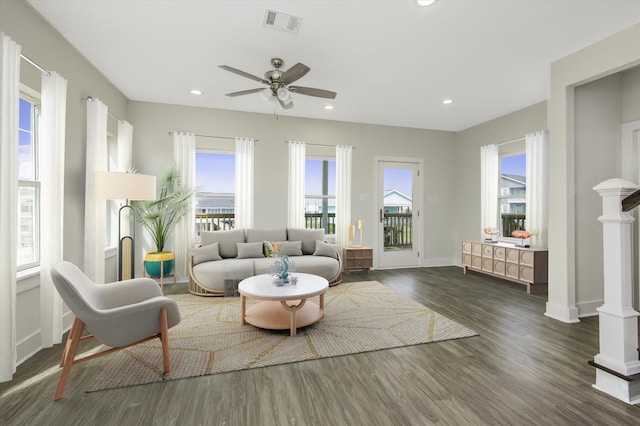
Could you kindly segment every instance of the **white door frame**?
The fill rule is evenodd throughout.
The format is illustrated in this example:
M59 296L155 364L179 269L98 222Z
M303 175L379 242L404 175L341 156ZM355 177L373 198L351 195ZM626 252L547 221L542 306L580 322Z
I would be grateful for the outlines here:
M380 244L380 236L377 230L377 225L379 222L379 209L380 195L381 191L378 183L380 179L378 172L379 168L378 166L380 162L400 162L417 164L418 172L417 184L414 190L415 195L413 201L414 208L418 209L415 231L416 241L414 242L420 255L418 257L418 267L422 266L424 253L423 240L424 205L423 198L423 192L424 184L423 180L424 172L423 168L424 162L422 158L406 157L378 156L374 156L373 161L373 169L374 173L373 186L373 206L371 219L371 223L376 225L376 230L372 235L372 246L376 252ZM374 253L373 268L378 270L379 266L379 253Z
M640 120L635 121L622 124L621 129L621 178L639 185L640 175ZM635 219L634 228L636 231L634 240L634 249L636 253L636 257L634 260L634 307L637 310L640 306L640 281L639 277L640 253L639 245L640 237L640 229L638 207L632 213Z

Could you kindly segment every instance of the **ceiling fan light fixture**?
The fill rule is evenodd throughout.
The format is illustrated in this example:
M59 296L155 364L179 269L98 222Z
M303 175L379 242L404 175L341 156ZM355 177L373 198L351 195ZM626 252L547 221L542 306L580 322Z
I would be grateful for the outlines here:
M260 89L260 93L264 99L269 101L272 100L273 94L271 88L265 88L261 90Z
M277 96L279 100L284 102L290 99L290 94L289 90L284 87L280 87L277 91Z

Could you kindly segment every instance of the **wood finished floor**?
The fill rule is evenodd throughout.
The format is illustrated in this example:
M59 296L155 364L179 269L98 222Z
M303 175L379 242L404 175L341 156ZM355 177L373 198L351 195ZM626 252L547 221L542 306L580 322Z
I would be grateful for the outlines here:
M628 405L592 388L595 372L587 363L598 351L598 322L596 316L575 324L566 324L544 317L546 297L526 294L524 286L481 275L464 275L458 267L441 267L345 274L345 281L376 280L399 292L476 331L478 337L345 356L92 393L83 392L107 361L109 356L74 366L64 399L54 403L52 398L59 373L57 366L63 345L40 352L20 366L12 382L0 384L0 425L432 425L640 425L640 407ZM166 292L185 292L185 285L165 286Z

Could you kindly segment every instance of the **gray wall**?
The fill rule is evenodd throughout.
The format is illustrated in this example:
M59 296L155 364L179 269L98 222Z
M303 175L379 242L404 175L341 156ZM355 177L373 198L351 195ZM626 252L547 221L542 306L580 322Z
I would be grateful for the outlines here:
M85 97L90 96L102 99L113 113L120 117L127 117L127 99L89 63L25 1L2 0L0 8L0 30L21 45L23 53L45 68L56 71L68 80L67 97L65 171L65 197L63 258L83 266L84 252L84 204L86 113ZM41 347L40 341L39 274L18 280L17 317L17 358L20 362ZM40 88L41 72L26 62L22 60L20 82L39 92ZM115 277L115 261L111 258L106 270L113 271L113 275L106 277L112 281Z
M640 71L635 69L617 73L576 87L574 97L575 119L575 246L576 305L580 316L597 315L595 308L602 305L604 296L603 249L602 224L596 219L602 212L602 199L592 188L598 184L613 177L621 177L620 143L622 123L640 119Z
M457 244L466 239L477 239L481 237L484 225L480 223L480 147L484 145L505 142L524 137L526 134L541 130L547 129L547 115L546 102L542 102L465 130L456 134L455 154L456 186L455 194L456 202L453 214L456 218L455 223L454 238ZM456 247L457 260L460 264L460 247Z
M260 138L256 148L256 227L283 226L286 222L287 147L282 141L291 139L324 144L344 144L356 146L353 158L353 218L374 221L376 208L373 204L374 157L417 157L424 161L423 222L424 237L423 264L460 263L460 240L480 237L480 146L515 139L531 132L551 127L552 113L546 101L457 133L284 117L129 101L54 30L25 1L2 1L0 28L22 46L24 53L46 68L56 70L68 80L66 136L64 258L80 265L83 261L86 96L101 98L115 115L129 120L134 126L134 166L142 173L158 173L172 162L171 130L190 131L201 134ZM569 216L561 201L571 198L564 193L571 189L562 171L576 172L575 211L594 210L598 201L591 188L598 180L615 176L619 172L618 141L620 123L640 119L640 71L636 69L606 80L592 83L577 90L576 167L568 160L563 146L556 150L550 178L561 183L560 189L552 194L551 215ZM554 243L552 256L558 256L551 270L559 292L566 290L561 282L573 265L566 261L568 251L576 250L579 275L578 298L585 306L600 297L601 285L596 254L578 250L562 230ZM35 276L18 282L18 359L24 359L39 349L39 277ZM601 246L597 223L587 215L576 217L575 231L581 245ZM20 81L36 90L40 89L40 73L23 61ZM589 51L591 65L612 55L596 47ZM557 98L563 82L577 80L573 73L551 89ZM374 228L366 227L363 243L372 244ZM551 303L562 308L569 297L561 294ZM106 269L115 277L115 263L110 259ZM564 312L551 309L551 316L562 319ZM566 125L556 126L563 139L567 132ZM563 99L552 111L562 110L566 103ZM623 34L620 39L638 40L631 34Z
M455 133L447 132L341 122L219 110L139 102L129 102L129 121L134 125L134 164L140 172L156 174L173 162L172 140L169 131L187 131L202 135L251 137L258 139L255 154L255 227L272 227L287 226L287 196L288 150L285 140L295 140L318 144L353 146L352 223L363 217L367 223L374 223L376 208L373 204L374 156L417 158L424 160L424 186L426 194L437 195L437 201L426 202L422 217L425 240L425 250L421 255L423 264L451 263L455 257L454 222L450 213L454 209L456 189L453 184L455 175L453 152ZM373 240L373 226L366 226L362 243L370 245ZM199 143L229 146L229 142L200 138ZM327 150L328 154L334 155L335 150Z

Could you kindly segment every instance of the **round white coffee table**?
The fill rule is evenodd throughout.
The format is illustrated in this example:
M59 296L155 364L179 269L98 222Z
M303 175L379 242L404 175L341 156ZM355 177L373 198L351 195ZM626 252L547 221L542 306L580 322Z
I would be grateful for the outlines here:
M290 329L290 336L296 336L297 328L312 324L320 320L324 313L324 294L328 288L328 281L324 278L315 275L303 273L293 273L298 279L297 284L276 285L273 281L274 277L266 274L258 275L245 279L239 283L238 289L241 297L241 324L248 323L260 328L279 330ZM259 299L263 301L246 308L246 298ZM319 303L307 302L307 298L319 296Z

